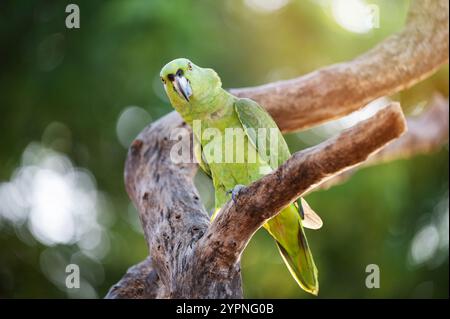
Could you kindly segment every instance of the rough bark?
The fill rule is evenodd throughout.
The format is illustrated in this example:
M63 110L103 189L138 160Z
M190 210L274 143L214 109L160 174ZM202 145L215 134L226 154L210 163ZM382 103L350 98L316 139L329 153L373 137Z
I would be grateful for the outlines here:
M112 299L149 299L162 298L166 297L164 288L159 280L159 276L152 266L151 258L147 257L145 260L138 264L129 268L127 272L120 281L111 288L105 298Z
M173 140L173 133L179 133L182 143L189 143L191 131L186 124L177 113L170 113L144 130L131 145L125 167L125 180L127 192L138 209L146 240L149 248L152 267L157 275L157 280L150 282L158 292L152 292L159 297L176 298L241 298L242 294L239 265L230 265L226 272L221 272L210 267L208 260L204 260L205 264L199 264L199 258L202 254L198 249L197 241L205 234L209 225L209 218L201 203L199 195L193 183L193 177L197 169L197 163L174 163L171 159L170 153L177 140ZM116 294L121 295L116 288ZM189 144L186 149L191 149Z

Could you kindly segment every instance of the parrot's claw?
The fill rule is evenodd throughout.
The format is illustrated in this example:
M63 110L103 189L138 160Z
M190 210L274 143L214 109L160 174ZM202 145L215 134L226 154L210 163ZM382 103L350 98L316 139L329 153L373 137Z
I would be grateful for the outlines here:
M231 192L231 195L233 202L236 202L236 197L243 188L245 188L245 185L241 185L240 184L236 185L232 190L227 191L227 194L230 194Z

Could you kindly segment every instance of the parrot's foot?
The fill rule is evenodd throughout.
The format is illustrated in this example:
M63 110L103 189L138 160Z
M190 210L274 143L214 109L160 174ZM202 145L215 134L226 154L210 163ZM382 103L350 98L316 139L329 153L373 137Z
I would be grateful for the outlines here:
M231 194L233 202L236 202L236 197L243 188L245 188L245 185L241 185L240 184L236 185L232 190L227 191L227 195L228 194L232 193Z

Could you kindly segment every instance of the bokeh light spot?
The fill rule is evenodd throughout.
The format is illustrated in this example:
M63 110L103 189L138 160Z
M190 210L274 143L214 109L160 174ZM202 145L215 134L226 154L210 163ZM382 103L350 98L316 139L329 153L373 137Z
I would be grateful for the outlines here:
M143 128L151 122L151 117L149 113L144 109L136 106L130 106L125 108L119 116L116 126L116 131L117 137L120 143L123 147L127 149L133 140L140 132Z

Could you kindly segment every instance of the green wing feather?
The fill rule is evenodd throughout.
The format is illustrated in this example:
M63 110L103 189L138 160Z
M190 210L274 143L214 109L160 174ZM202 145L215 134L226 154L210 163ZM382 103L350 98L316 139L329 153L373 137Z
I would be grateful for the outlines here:
M318 272L303 229L302 220L304 218L303 209L306 205L298 206L293 204L288 206L277 215L268 221L264 226L275 239L280 252L289 270L299 285L305 290L313 294L317 295L319 287L318 280ZM284 163L290 156L290 152L286 143L282 135L275 122L265 110L255 102L249 99L239 99L235 104L235 109L250 141L257 150L259 154L265 162L270 163L271 168L274 169ZM265 128L265 131L258 131L259 128ZM278 159L271 157L275 154ZM299 207L303 208L299 212Z
M247 135L250 141L257 150L263 153L259 155L267 162L272 164L270 168L274 169L284 163L291 155L288 147L277 125L268 113L257 103L250 99L242 98L235 102L235 109ZM278 162L269 162L269 155L276 154L278 158ZM258 134L258 128L265 128L265 134ZM275 147L277 149L271 149Z
M257 103L251 99L243 98L236 101L235 105L235 109L247 135L251 143L258 151L263 159L267 162L271 164L271 168L275 169L289 159L291 154L283 136L277 125L269 114ZM311 229L317 229L321 228L323 224L320 216L311 209L304 199L298 198L296 203L299 213L304 221L304 226ZM266 128L264 140L261 140L261 136L257 133L259 128ZM278 157L278 161L270 161L270 155L274 155ZM260 146L265 142L266 142L265 148ZM270 129L274 129L273 133L270 132ZM277 149L272 149L274 144ZM273 140L275 137L276 141Z

